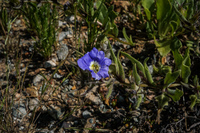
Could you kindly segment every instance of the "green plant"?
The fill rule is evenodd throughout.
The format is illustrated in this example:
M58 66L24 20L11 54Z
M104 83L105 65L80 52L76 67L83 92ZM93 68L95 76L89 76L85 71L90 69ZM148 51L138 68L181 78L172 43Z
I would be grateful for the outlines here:
M36 39L35 50L39 53L45 58L49 58L51 55L53 51L53 45L54 47L56 42L56 38L57 18L57 12L56 5L53 5L53 6L49 3L44 3L40 6L37 6L37 4L32 2L27 2L23 7L22 11L26 21L26 25L27 25L30 32L34 33L37 37Z
M99 47L97 42L99 42L103 41L105 37L109 34L111 36L117 37L118 33L118 29L115 23L114 24L114 20L117 16L117 15L114 11L114 7L113 5L107 8L104 0L99 0L95 2L94 0L78 0L76 4L78 10L77 15L81 16L86 22L87 24L87 32L88 36L87 37L87 41L85 42L86 50L87 51L89 51L94 47L98 48ZM96 10L94 7L94 1L96 5Z

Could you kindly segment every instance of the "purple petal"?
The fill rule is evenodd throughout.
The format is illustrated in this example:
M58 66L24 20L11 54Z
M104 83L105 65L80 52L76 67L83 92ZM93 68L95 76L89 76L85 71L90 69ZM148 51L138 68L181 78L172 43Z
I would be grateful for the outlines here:
M93 70L91 73L91 74L94 79L95 77L95 80L99 80L103 77L100 77L96 72L95 74Z
M83 70L87 70L89 67L88 66L82 58L80 58L77 62L79 67Z
M98 62L100 62L103 58L104 60L105 55L103 51L99 51L96 56Z
M92 59L96 59L97 53L98 55L98 50L94 47L89 53L89 54Z
M109 72L109 68L108 67L105 67L101 68L97 74L101 76L103 78L109 77L108 70Z
M81 58L77 61L79 67L84 70L89 70L89 66L92 60L89 55L89 52L87 53Z
M90 56L89 57L89 52L87 52L82 58L88 66L89 66L92 60Z
M110 66L112 62L110 59L105 57L100 63L101 66Z

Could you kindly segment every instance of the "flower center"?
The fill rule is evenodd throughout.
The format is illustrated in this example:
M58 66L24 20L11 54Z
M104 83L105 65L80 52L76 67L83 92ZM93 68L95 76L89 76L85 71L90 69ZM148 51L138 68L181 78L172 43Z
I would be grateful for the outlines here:
M90 67L89 68L95 72L93 73L97 73L100 69L100 65L97 63L99 62L93 61L90 63Z

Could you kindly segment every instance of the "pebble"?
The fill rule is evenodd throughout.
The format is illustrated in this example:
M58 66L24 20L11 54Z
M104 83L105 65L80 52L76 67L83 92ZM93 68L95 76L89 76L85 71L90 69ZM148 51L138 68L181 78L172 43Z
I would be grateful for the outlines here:
M45 78L39 74L35 76L33 80L33 85L36 86L37 86L39 82L40 82Z
M66 19L66 21L72 24L74 24L75 17L73 16L75 15L70 15L72 16L68 16Z
M87 118L91 117L91 112L90 112L87 110L83 111L82 114L83 118L87 119Z
M62 76L57 73L56 72L53 76L53 78L59 79L63 77L64 76Z
M15 26L19 26L21 22L20 18L19 20L18 18L15 22Z
M69 128L72 126L71 122L63 122L62 126L64 129Z
M48 61L46 61L44 65L45 68L49 68L56 67L56 63L54 61L50 60Z
M58 39L59 42L66 38L72 38L73 36L73 35L72 31L63 31L61 32L60 33Z
M12 112L13 110L13 115L14 117L22 119L27 113L25 104L21 103L19 104L15 104L13 107Z
M61 109L63 108L56 106L52 105L51 104L48 108L47 112L55 119L60 119L64 114L64 110Z
M151 75L153 72L153 67L154 66L150 65L149 64L148 69Z
M35 107L36 109L39 103L39 100L36 98L33 99L30 99L29 103L29 107L30 111L33 111L34 109Z
M56 52L58 56L59 61L60 60L63 60L67 57L69 52L68 49L67 45L65 44L61 44L61 45L60 49Z

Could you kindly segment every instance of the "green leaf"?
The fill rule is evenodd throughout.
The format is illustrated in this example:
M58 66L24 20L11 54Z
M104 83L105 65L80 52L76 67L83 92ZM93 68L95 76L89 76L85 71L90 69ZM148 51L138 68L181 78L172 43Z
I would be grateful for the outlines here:
M199 80L197 75L195 75L193 82L193 83L195 87L199 86Z
M151 74L146 63L147 62L149 58L147 57L144 61L143 66L144 64L145 74L149 83L152 85L154 84L154 82Z
M137 85L139 85L141 81L141 79L137 71L136 64L134 62L133 67L133 76Z
M168 102L170 101L170 98L164 94L162 94L154 98L157 100L158 104L158 108L161 109L165 106L168 106Z
M115 64L116 70L115 74L118 75L119 75L120 72L119 71L118 61L115 55L111 46L110 42L108 40L108 45L110 49L112 59L113 59Z
M125 28L124 27L122 32L124 37L129 44L130 42L130 45L134 46L134 44L132 40L132 39L131 35L130 38L127 36Z
M117 59L119 70L119 75L116 75L122 80L120 81L125 82L125 75L123 67L119 59L119 54L121 50L119 50L117 55Z
M141 62L140 62L130 55L126 53L121 51L122 55L123 55L129 59L132 63L137 65L138 69L141 70L141 71L144 75L146 78L145 71L144 66L143 66Z
M156 0L157 8L157 20L159 20L159 21L164 19L166 16L167 18L167 16L171 11L172 7L170 3L170 0Z
M176 71L172 73L171 72L167 73L165 78L164 81L164 86L165 84L164 88L169 86L170 84L174 83L180 74L180 70L179 70L177 71Z
M159 70L153 63L153 73L155 73L155 74L159 72Z
M197 100L197 96L195 95L190 95L191 105L190 103L190 107L192 110L195 105Z
M184 57L184 59L182 63L181 70L181 77L185 83L188 83L188 79L191 73L190 66L191 66L191 62L189 52L189 47L186 51L186 53Z
M151 17L151 13L150 9L154 3L154 0L142 0L142 6L144 7L146 15L147 15L147 18L150 22Z
M175 90L171 89L168 88L167 91L167 95L171 97L175 103L176 102L179 101L182 96L183 96L183 91L178 89Z
M170 52L171 48L170 49L171 41L172 40L167 40L157 41L154 37L155 44L158 50L161 55L161 56L165 56Z

